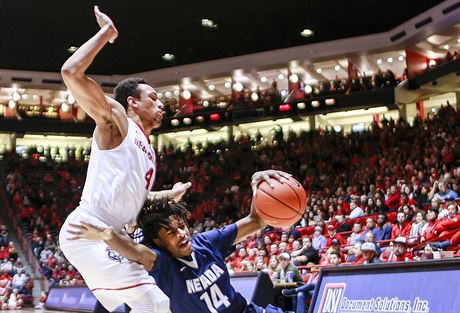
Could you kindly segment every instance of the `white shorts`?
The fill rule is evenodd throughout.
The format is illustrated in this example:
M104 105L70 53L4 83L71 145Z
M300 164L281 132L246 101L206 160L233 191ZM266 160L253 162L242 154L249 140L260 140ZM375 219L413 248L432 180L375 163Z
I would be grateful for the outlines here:
M82 221L88 222L96 226L105 227L109 227L105 223L77 208L76 210L69 215L61 229L59 236L59 241L61 249L68 260L81 274L89 288L91 289L96 297L107 310L112 311L121 304L126 303L135 303L140 297L152 295L152 289L155 296L151 305L158 308L157 312L169 312L169 299L158 287L153 277L149 275L143 266L118 255L115 251L111 250L103 241L95 241L82 239L78 240L68 240L74 236L66 232L69 228L69 223L78 224Z

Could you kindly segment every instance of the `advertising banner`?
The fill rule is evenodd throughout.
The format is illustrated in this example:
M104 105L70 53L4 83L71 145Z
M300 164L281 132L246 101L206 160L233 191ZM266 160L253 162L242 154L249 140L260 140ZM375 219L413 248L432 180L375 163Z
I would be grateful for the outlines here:
M411 269L407 271L400 270L394 271L390 268L380 267L374 271L358 270L347 273L339 271L323 275L313 304L313 309L309 312L320 313L344 313L348 312L359 313L377 312L382 313L460 313L460 266L455 269L438 269L430 270L429 268Z

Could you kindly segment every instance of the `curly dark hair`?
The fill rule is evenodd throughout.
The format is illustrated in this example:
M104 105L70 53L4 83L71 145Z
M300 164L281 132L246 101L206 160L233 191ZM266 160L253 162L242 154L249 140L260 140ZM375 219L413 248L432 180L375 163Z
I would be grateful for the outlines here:
M160 198L162 199L147 200L144 205L137 218L137 224L143 231L144 238L143 243L148 246L152 245L154 239L158 238L161 228L165 228L168 229L170 224L170 218L174 217L180 220L185 220L189 217L190 213L187 209L184 203L177 203L166 198Z
M140 92L138 88L138 84L147 84L147 82L142 78L135 77L131 77L120 82L117 85L114 89L114 97L116 101L117 101L127 110L129 105L128 104L127 98L130 96L139 98Z

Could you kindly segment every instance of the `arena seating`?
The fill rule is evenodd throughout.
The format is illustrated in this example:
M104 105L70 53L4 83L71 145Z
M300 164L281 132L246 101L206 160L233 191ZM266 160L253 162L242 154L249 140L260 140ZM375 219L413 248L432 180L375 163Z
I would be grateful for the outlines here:
M460 115L449 105L423 119L417 118L411 127L404 119L374 122L370 130L358 133L345 134L323 129L298 134L290 133L285 137L281 130L277 130L274 141L270 143L261 136L254 138L243 136L235 141L192 147L182 150L169 146L159 151L159 165L155 186L158 190L170 188L175 181L191 181L193 186L185 197L191 211L190 226L192 232L201 232L233 222L248 214L251 197L249 182L254 171L272 168L292 173L303 184L308 193L307 209L303 219L298 224L287 230L269 228L237 245L235 253L228 258L228 268L234 271L249 271L266 270L272 274L276 272L277 256L282 252L290 253L308 246L309 239L318 225L328 244L315 253L319 254L307 262L299 262L299 268L303 269L305 282L311 280L310 269L320 266L331 266L330 255L334 249L339 252L344 264L360 264L359 242L364 241L369 217L376 222L379 212L387 216L389 228L395 229L392 237L377 241L380 250L392 251L391 247L396 237L405 236L408 249L402 260L415 260L433 257L433 250L442 249L458 253L459 227L453 217L448 216L446 206L454 201L459 192L460 161ZM43 272L52 285L78 285L83 283L80 275L63 257L56 240L57 233L64 218L78 205L88 163L70 156L68 162L56 162L31 147L28 160L13 153L4 157L9 167L6 189L11 204L32 242L34 255L40 260ZM404 224L408 232L399 232L395 225L399 211L404 213ZM427 210L445 218L436 223L427 220ZM343 213L350 228L342 233L335 230L345 223L339 221ZM441 181L449 189L444 193L436 189ZM411 228L424 231L412 235ZM416 220L418 212L422 212L421 221ZM333 238L338 239L339 245L334 245ZM332 225L334 232L327 232Z

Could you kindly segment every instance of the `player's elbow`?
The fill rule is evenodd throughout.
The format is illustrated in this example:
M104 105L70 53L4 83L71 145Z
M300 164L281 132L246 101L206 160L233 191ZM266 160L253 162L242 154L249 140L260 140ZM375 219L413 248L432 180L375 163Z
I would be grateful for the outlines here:
M80 71L78 66L69 62L66 62L61 68L61 74L64 79L70 79L77 78L83 75L82 71L81 70Z

